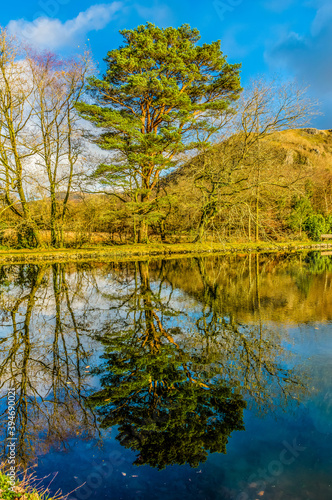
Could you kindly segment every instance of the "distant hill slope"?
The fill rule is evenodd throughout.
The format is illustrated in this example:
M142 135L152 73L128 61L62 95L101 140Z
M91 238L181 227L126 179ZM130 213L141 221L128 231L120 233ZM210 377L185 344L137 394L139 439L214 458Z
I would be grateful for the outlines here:
M275 153L274 165L282 168L283 173L287 172L287 167L290 170L302 166L308 178L314 179L320 177L323 183L322 178L327 175L332 174L332 130L320 130L313 128L305 128L303 129L292 129L278 132L263 139L262 144ZM191 183L197 171L197 167L201 161L202 155L189 160L186 164L178 168L171 173L162 178L161 184L170 191L181 189L188 190L193 195L192 188L195 192L195 188ZM223 155L222 145L217 145L211 149L216 158ZM264 161L264 154L262 154L262 164Z
M291 165L296 163L314 167L327 168L332 171L332 130L320 130L313 128L305 128L301 129L291 129L275 133L262 141L266 144L270 144L273 147L279 150L283 150L283 154L278 157L283 158L285 164ZM170 184L174 181L178 180L178 176L185 176L191 173L193 169L192 167L197 161L197 157L165 177L166 184ZM221 145L216 145L213 151L218 151Z
M277 133L270 137L269 140L273 143L282 147L290 152L289 161L293 158L294 160L294 154L300 153L305 161L313 166L327 167L332 168L332 130L320 130L313 128L306 128L304 129L288 130Z
M249 234L255 222L259 220L262 234L267 231L272 235L283 234L289 230L288 222L296 199L305 198L314 211L326 215L332 215L332 130L320 130L313 128L282 130L262 139L258 148L256 144L239 168L232 169L232 165L238 165L242 144L241 136L234 136L222 143L213 147L206 153L196 157L163 178L161 184L168 196L170 206L168 220L169 226L175 232L179 230L181 220L186 230L197 226L205 209L218 232L222 229L226 234Z

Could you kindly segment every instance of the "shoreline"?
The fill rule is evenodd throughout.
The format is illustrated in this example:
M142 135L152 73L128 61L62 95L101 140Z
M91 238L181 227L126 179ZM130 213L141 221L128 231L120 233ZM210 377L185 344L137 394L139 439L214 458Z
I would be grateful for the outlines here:
M160 243L147 245L143 244L103 247L91 247L79 249L51 249L47 248L43 249L24 250L0 250L0 263L19 263L52 262L88 261L99 260L115 261L124 260L144 260L147 258L174 258L200 254L209 255L213 254L250 253L275 253L286 252L288 253L307 250L332 250L332 243L295 242L271 243L262 242L258 243L241 243L235 244L227 243L223 244L207 243L160 244Z

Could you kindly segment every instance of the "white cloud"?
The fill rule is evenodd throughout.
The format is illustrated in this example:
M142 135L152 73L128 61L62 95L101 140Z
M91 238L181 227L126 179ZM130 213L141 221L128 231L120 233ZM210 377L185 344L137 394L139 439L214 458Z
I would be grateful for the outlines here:
M332 19L332 5L329 1L325 3L321 4L317 11L316 16L312 24L311 28L311 32L313 36L319 35L321 31L325 29L325 27L330 27Z
M100 30L107 26L112 19L115 13L119 11L122 7L122 3L117 1L110 4L99 4L92 6L84 12L79 13L77 17L63 23L59 19L55 19L47 17L38 17L35 21L31 22L22 19L9 21L7 28L10 33L23 37L30 43L41 48L56 49L73 46L77 45L83 41L88 32L93 31Z

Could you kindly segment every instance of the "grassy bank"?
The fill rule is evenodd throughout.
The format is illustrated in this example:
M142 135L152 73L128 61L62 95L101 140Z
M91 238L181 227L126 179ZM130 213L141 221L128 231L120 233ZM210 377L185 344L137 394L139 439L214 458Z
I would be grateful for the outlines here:
M66 500L61 494L55 496L50 496L48 490L43 490L37 487L33 486L34 481L32 475L26 475L12 487L11 478L2 471L0 471L0 499L3 500Z
M197 254L225 254L230 253L269 252L289 252L303 250L325 250L332 249L332 243L318 243L298 241L296 242L281 242L239 243L235 244L227 243L223 244L215 243L190 243L168 244L152 243L147 245L94 246L78 249L50 249L50 248L30 250L12 250L6 249L0 250L0 263L44 262L57 262L95 260L133 260L142 259L153 257L169 257L176 258L184 255Z

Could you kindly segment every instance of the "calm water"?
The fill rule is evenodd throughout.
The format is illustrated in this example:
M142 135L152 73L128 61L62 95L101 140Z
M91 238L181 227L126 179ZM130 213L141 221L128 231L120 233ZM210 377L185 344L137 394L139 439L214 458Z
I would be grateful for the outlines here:
M227 500L265 499L270 500L332 499L332 257L312 253L299 255L249 255L127 263L105 263L5 266L0 269L0 350L2 459L6 454L6 398L9 385L16 388L16 459L21 468L36 465L36 473L53 493L60 487L73 500L103 499L126 500Z

